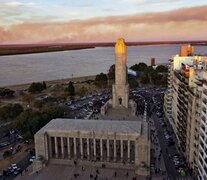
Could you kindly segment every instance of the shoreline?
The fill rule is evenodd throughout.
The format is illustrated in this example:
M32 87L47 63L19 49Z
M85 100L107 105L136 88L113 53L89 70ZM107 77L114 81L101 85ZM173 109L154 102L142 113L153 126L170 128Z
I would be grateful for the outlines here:
M15 48L11 49L3 48L0 47L0 57L3 56L7 56L20 55L33 54L42 53L57 52L66 51L77 50L88 49L92 49L96 47L92 46L84 46L80 47L79 46L75 47L77 46L71 47L72 46L67 47L63 46L57 47L48 46L46 47L39 47L23 48Z
M45 81L46 85L48 86L56 84L64 84L70 82L68 81L73 81L74 83L84 81L91 80L95 80L96 75L93 75L89 76L84 76L69 78L61 79L51 80ZM33 82L29 82L31 83L17 84L11 85L1 86L0 88L6 88L17 91L19 90L28 89L29 87ZM43 82L44 80L42 81L35 81L38 82Z

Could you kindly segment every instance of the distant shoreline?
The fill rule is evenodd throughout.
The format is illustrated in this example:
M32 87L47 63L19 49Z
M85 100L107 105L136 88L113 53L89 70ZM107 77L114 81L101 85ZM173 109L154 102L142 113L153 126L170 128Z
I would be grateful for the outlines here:
M57 84L62 84L70 82L68 81L73 81L74 83L90 80L95 80L96 75L93 75L89 76L83 76L70 78L62 79L51 80L45 81L47 86ZM12 85L8 85L0 87L1 88L8 88L12 90L18 91L19 90L28 89L32 82L28 83L20 84ZM35 81L38 82L43 82L41 81Z
M25 47L6 47L8 46L2 47L0 45L0 56L20 55L27 54L43 53L52 52L64 51L77 50L87 49L96 48L93 46L43 46Z
M53 52L64 51L75 50L88 49L98 47L112 47L116 44L113 42L103 42L97 43L93 42L95 43L78 43L74 44L66 43L61 43L41 44L13 44L15 45L10 44L0 45L0 56L18 55L25 54L42 53ZM190 44L194 46L207 46L207 41L160 41L152 42L148 41L150 42L126 42L127 47L128 46L138 46L157 45L166 45L185 44Z

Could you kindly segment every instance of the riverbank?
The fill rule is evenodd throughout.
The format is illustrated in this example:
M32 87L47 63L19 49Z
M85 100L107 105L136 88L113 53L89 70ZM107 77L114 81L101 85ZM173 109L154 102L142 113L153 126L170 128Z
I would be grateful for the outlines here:
M66 51L73 50L77 50L86 49L95 48L94 46L88 45L43 45L36 45L20 46L5 46L1 45L0 48L0 56L14 55L23 54L43 53L49 52Z
M57 84L64 84L70 82L68 81L72 81L75 83L73 84L79 83L85 81L91 80L95 80L96 75L91 75L93 76L87 76L77 77L62 79L53 80L45 81L47 85L47 86L51 86ZM8 88L12 90L17 91L21 90L28 89L32 82L31 83L19 84L15 85L11 85L2 87L3 88Z

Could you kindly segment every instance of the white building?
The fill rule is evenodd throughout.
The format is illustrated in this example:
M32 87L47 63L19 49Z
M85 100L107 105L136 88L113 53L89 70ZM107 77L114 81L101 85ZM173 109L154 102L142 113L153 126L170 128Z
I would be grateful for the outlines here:
M201 180L206 180L207 178L207 71L205 71L203 76L204 78L203 88L202 97L201 114L200 130L199 145L199 155L198 170L199 174L198 179Z

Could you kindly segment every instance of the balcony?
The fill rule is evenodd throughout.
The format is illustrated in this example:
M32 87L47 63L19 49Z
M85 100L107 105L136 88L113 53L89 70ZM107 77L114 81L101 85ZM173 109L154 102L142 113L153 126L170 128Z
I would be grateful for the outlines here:
M207 108L207 100L204 98L202 101L203 105L205 105Z
M206 123L206 119L203 115L201 118L204 123Z
M206 108L204 107L203 106L202 110L204 113L205 115L206 113Z
M207 98L207 90L206 88L203 92L203 93Z
M201 129L205 135L205 128L203 124L201 127Z

